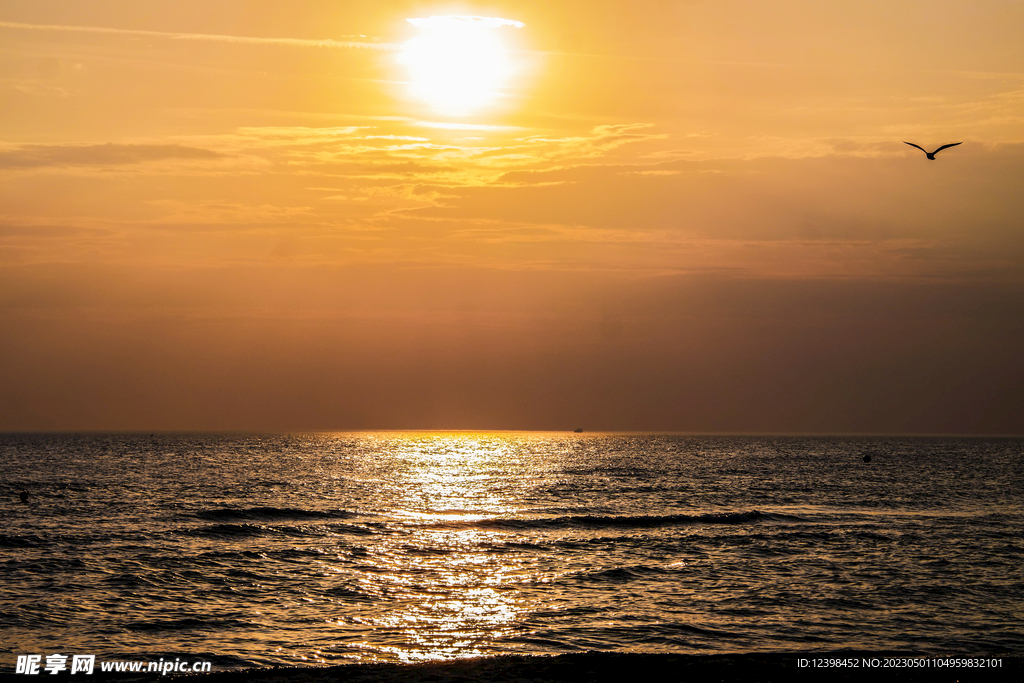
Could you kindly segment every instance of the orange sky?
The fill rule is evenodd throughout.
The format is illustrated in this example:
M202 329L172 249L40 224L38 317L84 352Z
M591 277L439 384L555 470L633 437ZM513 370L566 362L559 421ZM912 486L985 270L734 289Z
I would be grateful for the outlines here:
M1024 15L1024 3L1008 0L700 1L428 3L372 1L4 0L0 19L0 430L574 429L779 432L1024 433ZM424 31L405 20L438 15L500 16L526 25L499 27L513 72L494 100L471 112L443 111L418 97L400 57L403 43ZM927 148L964 141L930 162L903 139Z

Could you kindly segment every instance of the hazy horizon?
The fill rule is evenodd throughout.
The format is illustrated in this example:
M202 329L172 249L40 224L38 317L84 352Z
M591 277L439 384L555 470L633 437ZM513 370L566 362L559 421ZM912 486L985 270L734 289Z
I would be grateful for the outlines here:
M642 431L663 433L833 435L1024 435L1024 192L1024 42L1024 4L994 0L824 5L807 0L699 2L325 2L256 2L11 0L0 15L0 432L288 432L417 429ZM474 91L446 74L476 65L485 85ZM931 161L904 140L929 149L961 141ZM469 36L460 54L430 53Z
M0 434L11 436L177 436L194 436L198 435L221 436L289 436L320 435L401 434L451 435L554 434L562 435L583 434L590 436L652 436L764 438L821 439L863 439L867 440L888 439L1006 439L1014 440L1024 438L1024 434L1004 433L902 433L813 433L787 432L769 433L747 432L709 432L658 430L640 431L586 430L579 432L573 429L526 430L522 429L425 428L367 428L359 429L285 430L275 432L240 430L206 431L200 430L66 430L34 431L4 431Z

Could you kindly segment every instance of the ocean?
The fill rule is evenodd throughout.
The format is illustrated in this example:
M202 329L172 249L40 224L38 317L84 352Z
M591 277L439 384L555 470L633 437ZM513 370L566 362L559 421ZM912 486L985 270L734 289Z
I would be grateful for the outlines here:
M552 654L588 650L673 653L829 652L863 650L935 656L1020 656L1024 649L1024 440L1009 438L876 438L712 436L634 434L378 432L271 435L164 434L0 435L0 568L0 663L6 672L21 654L94 654L98 660L207 660L216 670L267 665L317 666L355 662L401 662L513 653Z

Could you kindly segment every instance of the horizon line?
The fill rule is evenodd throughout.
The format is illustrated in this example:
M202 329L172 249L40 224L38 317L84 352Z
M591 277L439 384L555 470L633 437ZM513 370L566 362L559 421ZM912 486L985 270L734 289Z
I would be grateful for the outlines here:
M66 429L34 430L0 430L0 436L21 435L149 435L265 435L269 436L315 434L409 433L440 434L532 434L694 436L774 437L829 438L1024 438L1024 433L955 432L792 432L651 430L585 430L578 432L571 429L490 429L468 428L361 428L357 429L259 430L235 429L166 429Z

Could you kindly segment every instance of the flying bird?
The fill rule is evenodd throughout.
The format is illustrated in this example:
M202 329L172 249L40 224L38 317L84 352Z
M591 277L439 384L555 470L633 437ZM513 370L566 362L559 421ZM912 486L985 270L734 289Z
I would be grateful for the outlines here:
M962 142L947 144L942 146L938 148L932 152L929 152L923 148L916 144L904 141L904 143L914 147L924 152L929 160L935 160L935 154L944 149L962 144Z

